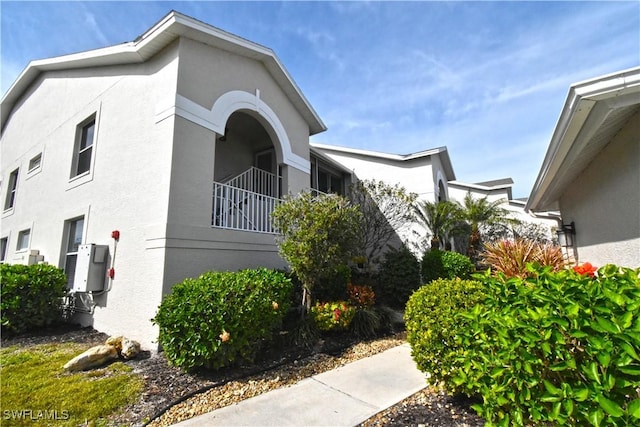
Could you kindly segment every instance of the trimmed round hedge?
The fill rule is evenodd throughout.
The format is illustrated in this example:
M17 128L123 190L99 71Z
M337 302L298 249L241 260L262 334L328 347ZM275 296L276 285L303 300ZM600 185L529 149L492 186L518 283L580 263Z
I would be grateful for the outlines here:
M172 364L187 369L202 367L217 369L230 365L238 361L251 361L263 343L271 338L273 332L281 326L283 317L289 310L293 285L284 273L266 269L255 269L236 272L208 272L195 279L187 279L173 287L172 293L163 300L153 321L159 326L159 343Z
M460 327L460 320L454 318L458 313L471 308L481 301L484 297L483 286L479 281L455 279L439 279L423 286L412 295L407 304L404 317L407 331L407 339L411 346L413 358L421 371L429 373L434 380L446 382L450 379L456 367L456 358L464 349L456 344L456 336Z

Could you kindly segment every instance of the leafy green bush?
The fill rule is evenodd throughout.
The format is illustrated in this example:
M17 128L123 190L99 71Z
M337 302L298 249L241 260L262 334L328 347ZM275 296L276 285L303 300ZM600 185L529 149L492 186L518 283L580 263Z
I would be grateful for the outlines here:
M468 279L474 271L474 267L469 257L459 253L450 251L431 250L425 253L422 260L422 279L424 283L428 283L433 280L441 278L455 278Z
M458 313L472 307L482 299L484 295L481 283L476 281L455 279L438 279L423 286L410 297L405 310L405 321L407 332L407 339L411 346L413 358L419 369L430 374L434 380L448 382L458 366L456 362L456 356L465 350L454 342L460 325L456 317Z
M283 317L289 310L292 287L291 281L283 273L265 269L257 269L235 272L208 272L195 279L187 279L173 287L172 293L163 300L153 322L159 325L159 342L168 358L174 365L188 369L202 366L217 369L241 360L252 360L263 342L270 339L273 331L281 325Z
M311 315L318 329L322 331L333 331L346 330L349 326L356 312L355 308L345 301L336 301L323 303L317 302L311 309Z
M318 281L324 278L332 278L358 251L358 239L362 216L357 206L353 206L346 198L335 194L321 195L314 195L308 192L303 192L296 196L289 196L277 206L272 214L273 221L280 234L278 245L280 254L290 265L292 270L303 283L303 298L302 305L310 310L311 302L310 293L314 293Z
M381 302L396 308L403 308L409 297L420 285L420 266L418 261L411 251L405 247L395 250L391 250L385 254L385 258L382 264L378 275L377 282L374 287L375 294Z
M0 280L2 284L0 298L2 333L20 333L30 329L42 327L62 320L62 299L66 293L66 276L62 270L53 266L45 264L31 265L20 265L0 264Z
M486 291L483 303L459 315L460 325L457 329L456 346L465 349L456 360L457 370L450 383L455 387L464 389L467 394L482 394L483 402L474 408L489 421L501 425L528 425L533 424L606 425L623 426L640 424L640 273L640 269L632 270L610 265L600 268L595 275L592 270L584 267L553 272L550 267L543 268L530 265L531 278L507 278L502 275L496 277L487 272L482 278Z
M351 277L351 268L345 264L334 267L336 271L329 272L325 272L317 281L313 289L311 296L315 301L330 301L343 300L347 298L347 286Z

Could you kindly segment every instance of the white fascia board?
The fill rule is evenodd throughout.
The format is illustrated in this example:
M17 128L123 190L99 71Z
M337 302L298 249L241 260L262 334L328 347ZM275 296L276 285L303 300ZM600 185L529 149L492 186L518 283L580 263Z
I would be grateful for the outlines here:
M583 129L592 110L600 103L606 103L606 107L598 108L598 117L591 118L592 134L603 121L607 114L604 109L611 110L632 103L640 103L640 98L635 98L635 94L640 94L640 67L630 69L572 85L557 123L541 168L525 207L526 212L553 210L557 209L557 200L549 200L548 192L553 188L553 183L565 172L567 165L560 169L568 154L574 147L577 137ZM589 140L585 139L580 142L586 145Z
M492 186L488 186L476 184L466 183L454 180L447 183L450 185L467 188L480 190L485 191L490 191L502 189L507 189L511 188L513 184L503 184Z
M441 147L433 149L427 150L421 152L403 155L379 152L369 150L357 149L347 147L315 143L311 143L311 146L323 151L332 151L378 158L400 161L406 161L430 156L444 152L446 152L446 147Z
M327 128L295 82L272 49L250 41L185 15L174 12L168 21L174 24L176 33L234 53L261 61L288 95L291 100L302 113L309 125L311 135L325 131ZM142 38L159 30L164 31L161 27L163 23L162 21L147 32ZM200 34L206 37L199 36Z

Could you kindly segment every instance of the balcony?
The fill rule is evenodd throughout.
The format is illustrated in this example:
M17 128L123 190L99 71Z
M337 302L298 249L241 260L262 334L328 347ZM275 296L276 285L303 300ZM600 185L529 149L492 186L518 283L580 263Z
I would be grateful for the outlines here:
M280 203L279 194L280 179L274 174L253 167L224 183L213 182L213 191L212 226L218 228L273 234L277 233L272 223L271 215L276 206Z

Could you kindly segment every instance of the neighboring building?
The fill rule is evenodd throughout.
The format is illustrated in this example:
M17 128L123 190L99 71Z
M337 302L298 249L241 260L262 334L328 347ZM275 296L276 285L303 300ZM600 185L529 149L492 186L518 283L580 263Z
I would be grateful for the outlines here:
M550 142L548 150L526 206L527 211L537 212L551 210L559 210L562 216L562 224L574 226L573 245L574 257L579 262L589 262L598 266L610 263L636 268L640 266L640 67L608 75L572 85Z
M490 181L470 184L458 181L448 181L449 193L451 199L462 203L467 194L471 194L474 198L478 199L486 197L489 202L493 202L499 200L503 200L507 201L512 200L512 187L514 183L511 178L506 178Z
M10 263L32 263L42 261L63 267L76 294L76 310L93 312L80 317L83 322L107 333L125 334L151 348L158 331L150 322L162 298L176 282L209 270L232 270L257 266L282 267L286 264L279 256L269 215L280 195L309 188L311 167L309 137L326 129L273 51L173 11L133 42L75 54L31 62L1 101L2 206L0 239L3 260Z
M447 182L456 179L446 146L405 155L392 154L323 144L312 143L311 146L314 153L321 153L344 167L347 171L351 171L358 179L376 179L392 184L400 183L407 191L418 194L419 199L429 201L448 200L447 187Z
M332 161L336 167L342 166L342 176L347 176L349 170L351 174L350 180L379 180L391 185L399 184L404 187L407 191L418 195L418 199L431 202L449 200L447 182L456 179L446 146L405 155L392 154L323 144L311 143L313 155ZM396 230L398 236L406 245L417 253L421 252L428 231L418 224L411 224L404 228Z
M555 230L558 224L556 219L548 219L549 215L546 211L544 217L536 217L529 214L525 211L526 199L512 199L512 187L514 183L511 178L505 178L496 180L489 181L471 184L458 181L452 181L448 182L448 192L451 200L456 201L462 204L467 194L471 194L474 199L480 199L486 197L489 202L494 202L499 200L503 201L501 207L509 212L509 217L519 221L522 228L532 224L539 228L546 240L551 241L555 239ZM514 230L520 227L510 227Z

